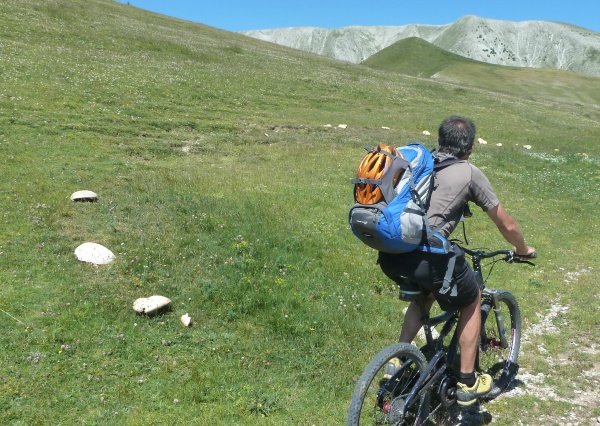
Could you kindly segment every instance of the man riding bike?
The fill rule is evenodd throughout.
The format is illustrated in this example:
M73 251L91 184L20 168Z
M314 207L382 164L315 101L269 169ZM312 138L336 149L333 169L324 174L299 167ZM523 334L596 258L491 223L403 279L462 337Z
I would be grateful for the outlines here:
M404 277L417 283L428 295L426 303L429 310L436 299L443 310L460 310L460 318L457 326L460 349L460 376L457 388L457 402L461 405L471 405L491 391L493 385L491 377L486 374L476 375L474 366L481 323L480 301L481 293L472 269L463 252L458 246L453 246L451 253L443 254L421 251L398 254L379 252L379 263L383 272L390 278L400 284L405 282ZM516 255L528 256L534 253L535 249L527 245L517 222L504 210L485 175L468 161L473 149L476 130L474 123L467 118L452 115L441 123L438 133L438 157L456 157L459 161L436 172L428 213L429 224L434 229L443 224L439 232L446 240L458 224L468 202L473 202L485 211L506 240L513 245ZM408 306L400 336L400 342L412 343L422 325L419 306L414 301ZM443 284L451 257L454 264L451 284ZM435 235L424 243L432 247L441 247L443 243Z

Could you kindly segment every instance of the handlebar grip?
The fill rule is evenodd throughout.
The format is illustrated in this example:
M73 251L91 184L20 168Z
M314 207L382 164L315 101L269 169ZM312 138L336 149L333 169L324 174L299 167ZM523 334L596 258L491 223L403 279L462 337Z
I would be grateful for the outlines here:
M515 256L524 259L533 259L538 257L538 256L537 252L534 252L529 255L520 255L515 253Z
M513 252L513 256L516 258L523 259L533 259L538 257L538 256L537 252L534 252L528 255L522 255L515 252Z
M536 265L528 260L533 259L534 259L538 257L537 252L534 252L529 255L519 255L515 253L513 258L512 261L518 263L524 263L532 265Z

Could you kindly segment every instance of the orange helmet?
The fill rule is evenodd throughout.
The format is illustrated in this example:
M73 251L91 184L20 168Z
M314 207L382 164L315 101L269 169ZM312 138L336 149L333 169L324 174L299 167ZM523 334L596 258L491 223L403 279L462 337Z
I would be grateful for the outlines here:
M380 180L391 165L393 160L392 156L405 157L396 148L383 144L379 144L364 157L359 166L356 175L357 179ZM380 188L380 184L372 183L356 183L354 192L355 200L362 204L374 204L378 202L383 198L383 194ZM396 186L404 169L399 169L394 178L393 185Z

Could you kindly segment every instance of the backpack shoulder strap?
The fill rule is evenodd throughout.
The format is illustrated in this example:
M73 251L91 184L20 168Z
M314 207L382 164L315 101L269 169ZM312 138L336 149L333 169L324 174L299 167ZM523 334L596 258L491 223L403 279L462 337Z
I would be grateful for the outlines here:
M464 161L466 161L455 157L448 157L440 158L439 156L435 155L434 156L434 171L438 171L447 167L453 164Z
M429 209L431 198L433 191L435 183L435 175L438 171L443 169L453 164L464 161L458 158L453 156L447 157L439 157L435 149L431 152L434 160L433 171L433 177L431 180L429 193L426 201L425 210ZM441 223L435 228L431 228L429 224L427 216L425 216L426 224L426 234L427 238L428 238L437 233L448 223L445 221Z

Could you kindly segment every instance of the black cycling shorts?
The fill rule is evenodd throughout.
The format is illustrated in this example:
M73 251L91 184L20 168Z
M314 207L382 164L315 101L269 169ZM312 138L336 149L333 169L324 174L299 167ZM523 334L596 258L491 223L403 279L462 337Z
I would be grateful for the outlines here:
M470 264L465 257L464 251L455 246L455 253L456 259L452 279L451 287L456 286L456 295L452 295L453 291L449 291L444 294L440 293L446 272L450 255L415 251L407 253L394 254L379 252L379 263L382 270L388 277L399 284L407 279L416 282L425 292L432 292L441 308L446 311L457 310L469 305L478 297L479 287L477 283Z

